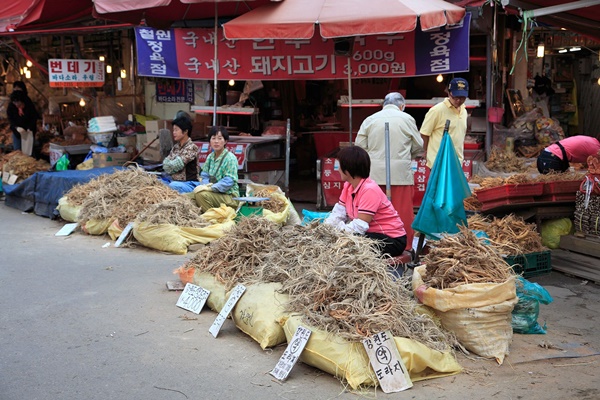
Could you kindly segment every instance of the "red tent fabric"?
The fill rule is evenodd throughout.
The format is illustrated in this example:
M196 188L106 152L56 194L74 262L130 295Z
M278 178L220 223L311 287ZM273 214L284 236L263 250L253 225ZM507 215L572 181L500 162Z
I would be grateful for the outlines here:
M27 29L49 25L56 27L75 22L81 19L86 19L93 21L91 13L92 11L92 0L71 0L69 3L69 12L65 14L64 4L64 0L15 0L13 1L3 1L0 7L0 33L21 29Z
M229 39L306 39L314 36L315 25L319 26L321 38L329 38L406 32L416 30L418 20L423 30L428 30L460 22L465 14L465 9L441 0L380 0L368 2L364 0L286 0L285 2L265 5L248 12L224 24L224 35Z
M176 21L195 20L213 18L215 14L215 2L219 3L217 11L219 17L232 17L240 15L252 9L273 1L283 1L281 0L94 0L94 14L95 18L131 23L139 26L143 22L148 26L159 28L168 28Z

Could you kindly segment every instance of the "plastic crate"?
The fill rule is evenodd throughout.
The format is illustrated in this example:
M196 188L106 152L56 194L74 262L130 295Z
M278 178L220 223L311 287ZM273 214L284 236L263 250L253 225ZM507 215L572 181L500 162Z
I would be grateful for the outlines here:
M543 194L545 195L549 194L554 195L558 194L571 193L574 195L579 189L581 185L582 181L580 179L575 181L567 181L545 182L544 187Z
M483 147L483 143L464 143L464 149L469 150L473 150L482 149Z
M476 190L475 194L479 201L483 203L487 201L495 201L501 199L523 197L539 196L543 194L544 188L544 183L538 183L511 184L485 189Z
M517 204L534 203L535 201L534 197L530 196L530 197L505 198L491 201L482 202L481 211L487 211L501 206Z
M573 193L549 194L546 194L538 197L537 196L535 200L539 202L575 202L576 200L576 194L575 192Z
M505 256L504 259L513 269L515 273L520 274L525 278L546 274L551 272L552 269L551 264L551 250L546 250L548 251L537 252L514 256Z

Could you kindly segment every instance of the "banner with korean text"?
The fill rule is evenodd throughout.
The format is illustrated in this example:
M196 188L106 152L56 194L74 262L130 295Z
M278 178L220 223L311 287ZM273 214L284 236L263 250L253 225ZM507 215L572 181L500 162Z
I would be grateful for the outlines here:
M101 87L105 84L104 66L104 62L97 60L75 59L48 59L49 83L49 87Z
M351 65L353 78L396 77L409 77L464 72L469 70L469 36L470 16L468 12L461 25L424 32L419 30L411 32L385 35L361 36L355 39ZM316 36L309 40L226 40L219 29L218 34L218 80L236 79L240 80L347 79L347 57L334 55L334 41ZM179 28L164 30L157 30L150 28L135 28L137 47L138 74L142 76L209 80L214 78L214 30L201 28Z

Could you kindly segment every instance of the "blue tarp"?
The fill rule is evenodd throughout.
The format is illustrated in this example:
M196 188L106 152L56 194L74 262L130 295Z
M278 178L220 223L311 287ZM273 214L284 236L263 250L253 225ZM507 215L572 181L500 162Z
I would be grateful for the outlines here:
M467 220L463 200L471 195L469 187L453 145L451 137L445 132L429 178L423 200L416 217L413 222L412 227L415 231L421 232L431 237L439 237L439 233L456 233L460 231L457 225L467 225Z
M102 174L110 174L123 167L107 167L105 168L96 168L88 170L73 170L46 172L38 172L21 182L14 185L4 185L4 190L6 195L5 202L6 205L28 213L32 211L37 215L53 218L59 215L56 209L59 199L74 186L77 184L85 183L94 178Z

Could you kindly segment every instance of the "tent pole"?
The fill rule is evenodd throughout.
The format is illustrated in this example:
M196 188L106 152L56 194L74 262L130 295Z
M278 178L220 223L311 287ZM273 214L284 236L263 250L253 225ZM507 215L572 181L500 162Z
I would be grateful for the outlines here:
M349 141L350 145L352 145L353 139L352 135L353 129L352 122L353 118L352 111L352 93L351 70L351 56L348 56L347 61L347 70L348 84L349 112Z
M215 1L215 6L214 29L214 61L213 66L214 70L213 89L213 118L212 122L213 126L217 126L217 102L218 92L217 83L218 67L219 69L218 56L218 3L219 2Z

